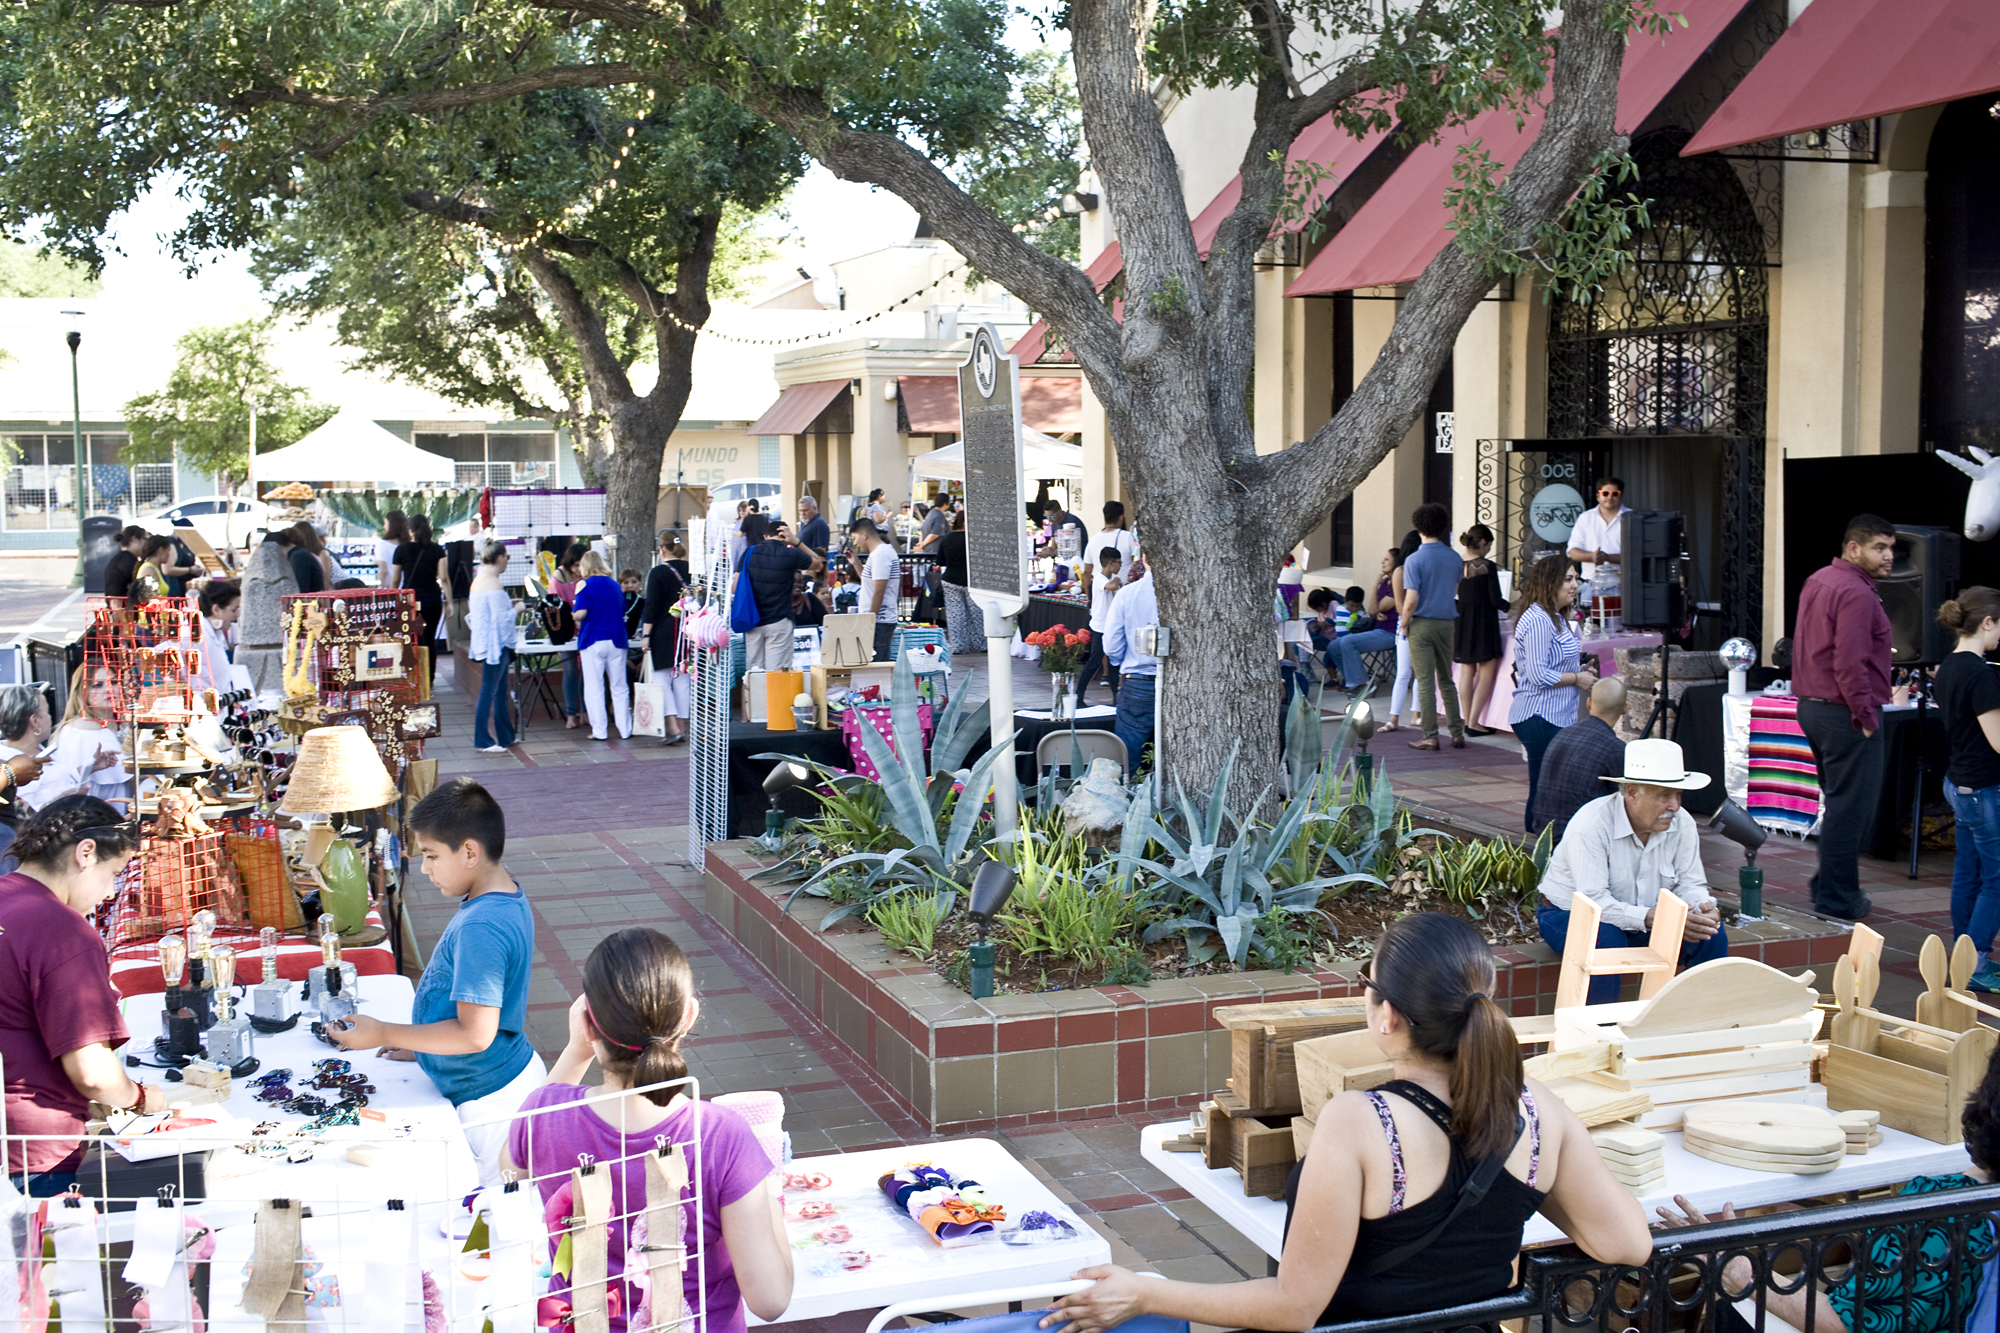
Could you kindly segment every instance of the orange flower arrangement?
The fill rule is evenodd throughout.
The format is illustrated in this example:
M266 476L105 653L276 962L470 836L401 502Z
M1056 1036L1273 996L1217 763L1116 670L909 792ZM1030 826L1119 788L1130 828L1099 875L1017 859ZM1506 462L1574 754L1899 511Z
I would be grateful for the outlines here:
M1050 673L1069 674L1079 671L1087 658L1091 635L1088 629L1069 630L1063 624L1056 624L1048 629L1025 635L1025 644L1041 649L1040 665Z

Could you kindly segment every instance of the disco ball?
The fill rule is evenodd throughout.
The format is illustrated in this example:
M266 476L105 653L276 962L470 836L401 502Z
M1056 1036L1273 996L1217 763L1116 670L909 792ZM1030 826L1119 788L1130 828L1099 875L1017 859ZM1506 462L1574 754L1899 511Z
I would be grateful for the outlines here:
M1758 656L1756 646L1747 639L1737 637L1727 641L1721 646L1720 654L1725 664L1731 669L1744 670L1756 664Z

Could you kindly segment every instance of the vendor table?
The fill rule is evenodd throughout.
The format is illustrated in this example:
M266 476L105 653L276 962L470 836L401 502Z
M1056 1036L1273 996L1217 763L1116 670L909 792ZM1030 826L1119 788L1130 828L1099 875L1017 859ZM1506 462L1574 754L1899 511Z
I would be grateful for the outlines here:
M1513 692L1513 620L1502 617L1500 628L1502 650L1492 694L1483 716L1474 720L1478 726L1512 732L1508 719ZM1614 650L1659 647L1664 641L1661 633L1646 631L1627 631L1582 640L1581 651L1587 657L1595 653L1599 660L1601 676L1618 674ZM1414 713L1415 705L1413 692L1409 709Z
M1031 1286L1067 1280L1077 1269L1112 1261L1108 1242L1080 1219L995 1139L968 1138L794 1160L787 1168L790 1173L823 1172L833 1180L824 1191L787 1191L788 1214L803 1199L836 1204L838 1221L852 1233L847 1246L870 1255L865 1268L848 1270L835 1254L842 1246L820 1245L810 1235L820 1223L787 1220L787 1230L795 1250L793 1299L779 1322L824 1318L851 1311L876 1309L890 1302L934 1299L948 1308L954 1298L969 1292ZM1074 1239L1042 1245L1014 1247L996 1236L949 1250L938 1245L884 1195L877 1183L881 1176L913 1163L929 1163L979 1183L985 1194L1004 1206L1007 1219L1001 1230L1012 1229L1028 1210L1046 1211L1078 1228Z
M514 666L526 688L520 697L521 728L526 730L537 702L541 703L547 716L553 718L563 713L563 702L559 683L552 685L549 679L551 673L559 673L564 669L564 657L574 655L578 650L573 638L569 643L558 645L542 640L524 640L517 645Z
M1969 1170L1970 1158L1962 1144L1938 1144L1883 1126L1883 1142L1864 1154L1846 1157L1833 1171L1818 1175L1780 1174L1724 1165L1685 1151L1679 1133L1665 1133L1664 1163L1667 1185L1639 1199L1650 1223L1656 1206L1671 1205L1677 1193L1705 1212L1714 1213L1727 1201L1740 1209L1789 1202L1899 1183L1918 1175L1938 1175ZM1164 1141L1186 1130L1185 1119L1142 1129L1141 1155L1271 1257L1281 1256L1285 1213L1283 1202L1258 1196L1244 1197L1242 1179L1232 1168L1207 1169L1200 1153L1166 1152ZM1562 1242L1566 1236L1543 1215L1535 1214L1524 1228L1523 1247Z
M852 768L846 744L839 729L772 731L763 724L734 721L730 722L729 762L729 827L738 836L756 836L764 831L763 813L769 805L761 784L777 762L752 758L769 752L795 755L841 771ZM795 788L780 799L780 809L792 816L811 817L818 815L821 806L807 788Z
M1026 787L1038 782L1040 775L1034 766L1035 749L1041 738L1052 733L1069 729L1070 721L1053 721L1047 711L1030 711L1014 714L1016 772L1018 782ZM1113 731L1116 711L1112 705L1091 705L1079 711L1075 724L1078 730ZM965 762L970 765L991 748L989 738L983 737L975 741L967 754Z
M113 985L124 995L132 996L147 992L162 983L157 938L120 945L111 952L109 963ZM278 972L283 979L294 982L303 981L309 971L320 963L322 954L318 942L299 935L284 935L278 945ZM260 932L252 927L223 925L216 928L211 943L236 948L244 966L254 969L256 977L241 976L253 982L261 977L262 962ZM388 976L397 972L391 946L386 939L380 944L362 947L343 947L342 960L353 964L357 973L363 977ZM384 927L380 912L371 908L366 919L369 926Z
M1037 633L1059 623L1072 630L1088 627L1089 606L1081 600L1031 594L1028 605L1018 616L1017 625L1021 634Z

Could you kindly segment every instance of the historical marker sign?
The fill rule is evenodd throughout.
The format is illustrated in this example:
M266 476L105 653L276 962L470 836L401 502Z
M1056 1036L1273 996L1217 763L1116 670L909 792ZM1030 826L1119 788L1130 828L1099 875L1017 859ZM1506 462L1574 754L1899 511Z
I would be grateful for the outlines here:
M975 599L1012 614L1026 605L1027 565L1025 553L1024 480L1018 364L1004 349L992 324L981 324L974 334L970 358L959 369L969 587Z

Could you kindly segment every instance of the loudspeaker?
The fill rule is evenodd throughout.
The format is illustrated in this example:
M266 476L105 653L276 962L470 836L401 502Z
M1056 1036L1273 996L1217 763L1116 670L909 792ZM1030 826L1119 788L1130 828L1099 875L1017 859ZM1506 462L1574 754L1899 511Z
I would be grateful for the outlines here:
M1898 666L1935 665L1955 648L1956 635L1936 622L1937 607L1957 593L1960 574L1960 536L1958 532L1936 527L1897 525L1892 572L1876 584L1891 625L1891 661Z
M1622 551L1623 563L1621 622L1625 628L1679 628L1688 622L1686 593L1681 574L1681 563L1685 556L1684 520L1681 511L1632 510L1623 515Z

